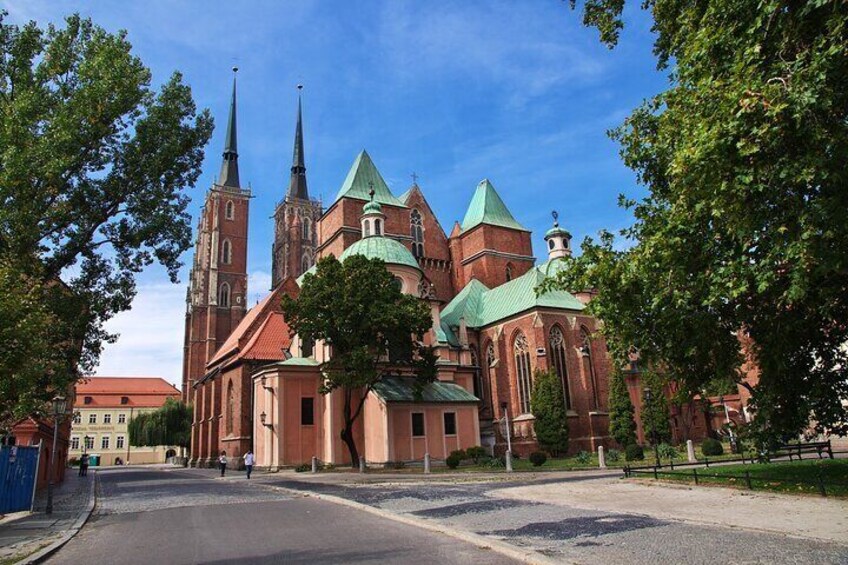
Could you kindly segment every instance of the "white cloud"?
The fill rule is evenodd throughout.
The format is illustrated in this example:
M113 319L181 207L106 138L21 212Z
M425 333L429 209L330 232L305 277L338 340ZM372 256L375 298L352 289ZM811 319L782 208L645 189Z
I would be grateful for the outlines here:
M186 286L182 284L153 283L140 286L131 310L120 313L106 324L107 331L121 334L117 342L111 345L106 345L96 372L97 376L159 376L179 387L182 379L182 363Z

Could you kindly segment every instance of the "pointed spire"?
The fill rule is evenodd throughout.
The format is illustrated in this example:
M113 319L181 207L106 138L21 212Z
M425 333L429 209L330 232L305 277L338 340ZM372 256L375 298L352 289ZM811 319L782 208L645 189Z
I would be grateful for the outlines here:
M517 222L502 200L489 180L485 179L478 184L461 225L462 231L467 231L481 224L486 224L527 231L522 225Z
M229 113L227 131L222 165L218 184L223 186L239 188L240 186L238 167L237 137L236 114L236 74L238 71L238 67L233 67L233 84L231 101Z
M290 185L287 194L288 197L298 198L305 200L309 199L306 177L306 173L303 138L302 115L302 102L301 93L303 85L297 85L298 93L298 104L297 119L294 143Z

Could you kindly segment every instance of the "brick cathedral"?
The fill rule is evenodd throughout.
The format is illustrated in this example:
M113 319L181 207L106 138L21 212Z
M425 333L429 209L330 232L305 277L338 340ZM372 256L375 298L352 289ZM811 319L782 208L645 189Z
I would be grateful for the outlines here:
M398 376L385 379L368 394L355 433L361 453L372 463L421 460L425 454L442 459L452 450L479 444L497 452L505 449L507 422L513 451L525 454L536 449L530 396L535 369L556 371L566 400L572 452L609 444L607 407L610 360L594 319L583 311L592 293L556 291L537 296L534 288L560 267L560 259L571 253L571 235L555 221L545 236L547 256L539 265L532 253L531 234L513 214L489 180L469 189L469 204L463 219L445 232L416 181L400 195L393 194L367 152L360 152L333 200L325 205L310 196L307 181L301 100L299 96L290 181L273 212L272 289L256 306L247 309L247 231L251 191L242 187L239 179L236 118L236 86L234 80L222 166L218 181L209 189L199 223L187 299L183 377L183 397L194 405L191 465L210 465L221 450L236 459L252 448L261 467L274 468L305 463L314 456L323 462L348 463L348 454L340 439L341 409L338 391L325 396L318 393L322 364L330 358L331 349L321 342L307 348L288 328L279 307L283 293L296 298L301 280L319 258L332 254L342 260L355 253L380 258L397 278L404 292L424 300L432 311L433 327L424 340L439 354L439 378L420 397L414 394L410 380ZM638 383L631 379L631 396L638 411L640 403Z

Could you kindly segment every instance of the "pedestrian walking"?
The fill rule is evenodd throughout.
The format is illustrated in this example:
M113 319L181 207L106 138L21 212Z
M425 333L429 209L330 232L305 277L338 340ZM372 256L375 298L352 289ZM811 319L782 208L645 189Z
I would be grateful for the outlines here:
M220 466L221 477L224 477L227 465L226 451L221 451L220 457L218 458L219 468Z
M247 479L250 479L253 467L255 463L255 457L252 450L248 450L248 452L243 456L246 469Z
M80 459L79 476L87 476L87 471L89 464L89 454L83 454Z

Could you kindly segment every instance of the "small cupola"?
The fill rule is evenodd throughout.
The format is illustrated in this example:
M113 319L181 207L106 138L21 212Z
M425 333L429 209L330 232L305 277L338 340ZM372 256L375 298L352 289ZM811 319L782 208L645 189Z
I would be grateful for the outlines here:
M558 219L558 213L553 210L552 215L554 220L553 227L545 233L545 238L548 248L549 259L554 259L572 255L571 252L570 242L572 237L570 233L559 226Z
M381 205L374 200L375 192L372 183L369 193L371 199L363 208L363 213L361 217L362 238L374 236L384 236L385 215L383 214Z

